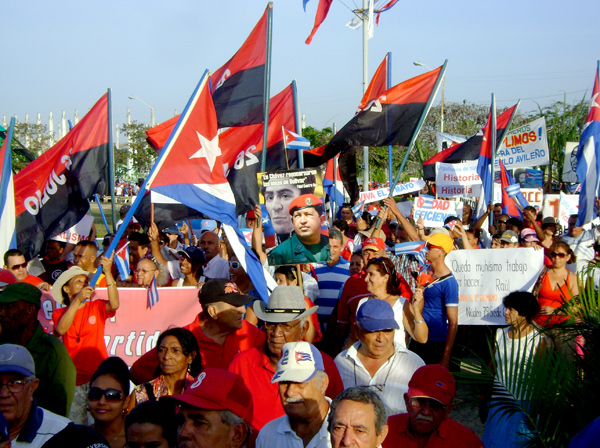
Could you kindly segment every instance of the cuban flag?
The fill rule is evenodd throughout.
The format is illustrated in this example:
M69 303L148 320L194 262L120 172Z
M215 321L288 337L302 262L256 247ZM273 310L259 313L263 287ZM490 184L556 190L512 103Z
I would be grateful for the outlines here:
M158 303L159 299L158 288L157 289L156 277L154 276L151 283L150 287L148 289L148 303L147 305L150 310L152 307Z
M409 242L401 243L396 243L395 248L395 255L415 255L420 265L422 266L426 264L425 255L427 252L426 245L426 241L413 241Z
M343 181L342 181L338 164L335 171L336 175L334 177L334 158L336 161L340 159L337 157L330 159L327 163L325 173L323 180L323 190L338 207L344 203L344 192Z
M0 149L0 243L0 253L4 254L8 250L17 248L15 225L16 220L15 209L15 201L13 175L12 170L11 145L15 122L15 117L11 118L10 126L5 139Z
M529 205L521 191L519 183L516 183L512 175L506 169L502 161L500 159L500 175L502 190L502 213L513 217L522 218L522 214L521 210Z
M355 218L358 219L362 217L364 209L365 203L364 199L363 201L360 202L352 207L352 211Z
M596 73L593 90L590 103L590 109L583 128L577 153L577 165L576 172L581 184L581 191L579 197L579 211L576 226L582 226L592 221L598 213L594 211L595 198L600 195L600 116L599 77L600 63L599 61Z
M376 14L376 23L378 26L379 22L381 12L386 12L394 6L398 1L399 0L391 0L381 8L379 9L375 9L374 13Z
M310 141L306 138L289 130L282 126L283 138L284 144L287 149L304 150L310 150Z
M146 188L171 198L210 217L223 223L223 228L232 248L263 300L267 300L268 296L266 277L261 263L247 245L243 235L237 226L236 205L233 193L224 172L217 130L217 118L208 86L208 77L205 73L187 104L147 180Z
M114 260L120 275L121 280L123 281L127 279L130 273L129 258L129 251L128 247L129 243L128 241L123 247L116 251Z

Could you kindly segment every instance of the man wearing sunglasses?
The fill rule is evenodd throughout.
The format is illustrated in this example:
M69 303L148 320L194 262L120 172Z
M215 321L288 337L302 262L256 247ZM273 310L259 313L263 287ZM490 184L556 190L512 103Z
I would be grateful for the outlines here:
M297 286L278 285L273 291L267 303L260 300L254 301L254 311L258 318L264 322L263 329L266 336L266 344L240 352L230 364L229 371L241 375L251 392L254 405L254 418L251 424L259 430L268 422L284 415L284 409L279 399L279 390L277 384L271 382L282 352L283 345L289 342L297 342L303 340L309 326L308 320L317 310L317 305L307 310L302 289ZM325 370L330 379L326 395L333 398L344 389L337 367L331 357L321 352L323 359Z
M9 249L4 255L4 269L10 270L15 276L18 282L28 283L44 291L50 291L50 285L42 280L41 278L29 274L27 268L27 262L23 253L17 249Z
M33 396L39 385L39 381L35 376L35 366L32 356L26 348L18 345L5 344L0 347L0 409L9 426L9 438L15 446L25 446L40 447L48 440L67 426L71 422L66 418L55 414L38 406Z
M408 386L408 392L403 395L408 413L390 416L387 423L389 428L387 436L382 444L383 448L424 446L456 448L483 448L482 442L474 432L448 417L452 410L456 389L454 378L447 369L439 365L427 365L418 369L413 375Z

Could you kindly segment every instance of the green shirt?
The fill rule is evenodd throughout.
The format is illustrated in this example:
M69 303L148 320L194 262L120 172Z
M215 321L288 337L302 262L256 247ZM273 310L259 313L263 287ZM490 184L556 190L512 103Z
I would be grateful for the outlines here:
M329 240L327 236L321 235L319 244L308 246L301 242L295 233L292 233L291 237L274 248L268 255L268 262L271 266L291 264L311 263L318 262L324 262L330 259Z
M60 415L68 417L74 395L76 372L74 364L63 343L56 337L45 332L39 323L34 334L25 346L31 354L35 363L36 376L40 381L39 387L34 393L38 406Z

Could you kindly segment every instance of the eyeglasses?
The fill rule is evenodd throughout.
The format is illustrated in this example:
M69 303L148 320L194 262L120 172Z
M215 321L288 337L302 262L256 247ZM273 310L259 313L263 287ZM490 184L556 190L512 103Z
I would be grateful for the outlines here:
M508 222L504 220L497 220L496 222L499 224L505 224Z
M0 383L0 391L5 386L8 388L9 392L14 393L18 393L22 391L27 383L28 383L32 380L15 380L4 383Z
M562 259L563 258L565 258L570 254L566 253L559 253L552 251L554 252L550 252L549 257L550 255L550 258L558 257Z
M416 409L419 408L421 409L427 407L432 411L439 411L446 410L447 406L434 399L421 397L410 397L409 400L409 406Z
M147 273L156 271L158 269L146 270L142 269L138 269L135 271L137 275L141 274L145 274Z
M25 262L21 264L13 265L10 269L14 271L15 271L22 268L25 269L27 266L27 262Z
M232 269L237 269L243 266L241 264L239 261L230 261L229 264Z
M270 331L276 331L277 327L280 327L283 332L286 333L290 333L295 327L299 325L299 320L296 324L292 325L291 325L287 323L265 323L265 327Z
M104 396L107 402L117 403L123 400L123 393L116 389L101 389L97 387L92 387L88 393L88 401L98 401Z

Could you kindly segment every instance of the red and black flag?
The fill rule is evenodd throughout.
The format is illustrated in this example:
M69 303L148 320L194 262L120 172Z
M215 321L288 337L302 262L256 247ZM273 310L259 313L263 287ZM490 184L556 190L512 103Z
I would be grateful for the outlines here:
M95 194L106 194L108 183L108 148L109 144L108 111L108 94L105 94L70 132L53 147L49 149L14 177L17 241L17 246L29 258L38 254L44 241L68 229L80 221L89 209L88 199Z
M210 79L212 96L217 116L219 128L247 125L264 122L265 77L266 63L267 21L270 4L244 43L231 59L213 73Z
M438 153L423 163L424 177L425 180L435 180L435 168L436 162L451 163L458 163L470 160L476 160L479 158L484 136L483 128L460 145L454 145L447 149ZM497 142L496 149L500 146L502 139L516 109L515 105L498 116L496 121L497 137Z
M317 166L327 161L340 152L355 146L384 146L393 145L408 146L437 84L439 79L442 75L443 66L403 82L387 90L374 100L363 110L354 116L330 141L321 157L305 154L305 166Z
M388 53L374 74L364 94L360 105L358 109L358 113L362 111L370 105L370 102L378 98L387 90L389 73L388 70L389 58L390 54Z

